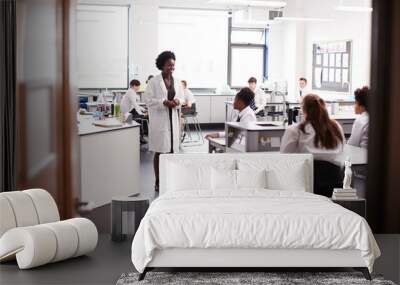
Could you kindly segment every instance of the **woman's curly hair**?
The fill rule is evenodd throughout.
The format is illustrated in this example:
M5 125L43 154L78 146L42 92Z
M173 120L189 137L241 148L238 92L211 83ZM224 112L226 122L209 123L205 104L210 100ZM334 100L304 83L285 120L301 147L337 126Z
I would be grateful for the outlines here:
M169 51L165 51L158 55L158 56L156 60L156 67L160 70L162 70L167 60L168 61L170 59L176 60L175 55L173 52Z

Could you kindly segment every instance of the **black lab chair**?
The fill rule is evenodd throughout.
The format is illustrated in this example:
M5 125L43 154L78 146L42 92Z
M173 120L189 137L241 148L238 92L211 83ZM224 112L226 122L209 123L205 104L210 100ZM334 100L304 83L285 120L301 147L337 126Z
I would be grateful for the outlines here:
M329 162L320 160L314 160L314 193L320 195L328 197L332 197L332 193L334 188L342 188L343 184L343 175L342 168L339 166Z

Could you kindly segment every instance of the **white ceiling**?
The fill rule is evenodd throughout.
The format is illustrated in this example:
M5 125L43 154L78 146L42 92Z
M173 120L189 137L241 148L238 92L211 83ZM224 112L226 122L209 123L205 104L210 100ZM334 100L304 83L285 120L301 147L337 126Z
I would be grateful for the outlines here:
M287 3L287 6L283 10L290 10L292 9L317 12L319 10L325 9L334 10L334 8L340 5L363 7L371 7L371 0L319 0L315 1L311 0L281 0ZM214 3L209 0L159 0L160 6L169 7L194 8L201 8L224 9L242 9L252 5L239 5L233 3L237 2L235 0L229 1L230 0L224 1L227 3ZM262 2L269 2L274 0L255 0ZM260 8L255 7L253 8L260 9L267 9L264 7ZM250 4L252 0L248 0Z

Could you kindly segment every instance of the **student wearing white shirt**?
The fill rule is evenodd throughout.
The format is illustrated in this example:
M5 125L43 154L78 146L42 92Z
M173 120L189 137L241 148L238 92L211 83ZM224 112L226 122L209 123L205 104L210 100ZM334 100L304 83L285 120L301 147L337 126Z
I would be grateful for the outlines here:
M254 98L254 92L249 88L245 87L238 92L235 97L233 105L234 109L238 111L233 121L237 122L244 123L256 122L256 117L254 111L251 109L250 105ZM218 138L225 137L225 132L217 132L206 135L206 139L211 138Z
M368 138L369 116L367 110L367 100L369 92L369 88L365 86L363 88L355 90L354 95L355 93L355 113L360 115L354 122L352 129L351 135L347 143L350 145L356 146L364 148L367 148L368 144Z
M186 136L186 132L184 130L184 122L183 115L191 115L195 114L196 110L196 106L195 101L196 103L193 93L188 89L187 85L187 81L183 80L181 80L181 82L183 89L184 101L182 105L181 112L181 132L183 133L182 142L183 142Z
M302 109L304 116L304 121L300 123L289 126L286 130L282 139L280 149L281 153L309 153L313 154L315 160L322 160L334 163L336 157L343 152L343 144L345 140L343 131L339 123L334 120L330 119L323 100L318 95L310 94L303 98L302 105Z
M300 103L302 102L303 98L304 97L310 93L310 90L307 85L308 85L307 79L303 77L300 77L298 82L299 86L297 97L297 102ZM296 122L298 121L299 111L300 109L297 107L295 107L293 111L293 121Z
M139 81L135 79L130 82L130 87L126 93L123 97L121 101L121 112L125 114L134 112L133 117L133 118L138 117L144 115L145 111L145 109L138 104L139 98L139 97L136 92L138 92L140 88L140 81Z
M185 106L189 108L191 108L192 104L196 102L193 93L188 89L187 84L188 83L184 80L181 80L182 86L183 86L184 96L184 102L183 106Z
M299 79L299 83L298 98L298 102L301 103L302 99L303 98L310 93L310 90L308 86L308 82L306 78L302 77L300 78Z
M139 97L136 92L140 89L140 81L139 81L135 79L130 82L130 87L129 89L123 97L121 101L121 112L124 114L125 118L130 114L128 113L132 114L132 118L133 120L141 118L147 118L147 113L145 109L138 104L139 98ZM140 128L141 132L140 135L140 142L143 144L148 142L144 139L144 135L143 128ZM139 123L142 123L141 120L138 120Z
M267 96L265 92L259 88L257 86L257 79L254 77L250 77L248 81L249 88L253 91L255 95L254 98L254 106L252 106L253 109L256 115L263 116L264 116L264 111L267 101Z

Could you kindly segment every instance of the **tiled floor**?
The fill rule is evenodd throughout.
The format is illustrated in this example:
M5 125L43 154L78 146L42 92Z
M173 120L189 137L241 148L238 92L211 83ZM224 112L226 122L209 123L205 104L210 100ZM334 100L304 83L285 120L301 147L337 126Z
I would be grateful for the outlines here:
M131 240L119 243L110 242L109 230L110 220L110 206L106 205L89 216L96 224L101 234L99 238L99 243L96 251L86 256L48 265L30 270L19 270L14 261L0 265L0 285L19 284L115 284L121 273L126 272L133 271L134 269L130 259L130 248ZM400 235L375 235L383 256L376 261L375 268L375 272L384 274L385 278L400 283ZM149 152L143 151L141 154L141 179L140 183L143 195L154 197L153 187L154 183L153 167L152 163L153 155ZM205 141L202 145L183 145L182 152L208 152L208 146Z

